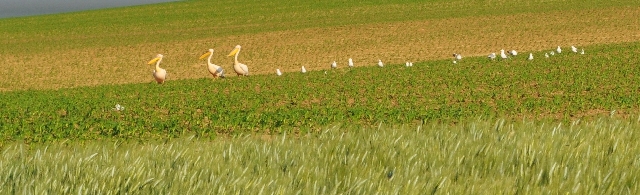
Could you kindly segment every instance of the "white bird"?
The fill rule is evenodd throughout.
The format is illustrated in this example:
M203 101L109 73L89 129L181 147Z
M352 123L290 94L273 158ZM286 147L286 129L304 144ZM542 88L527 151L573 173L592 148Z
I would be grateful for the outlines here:
M349 58L348 62L348 66L351 68L355 66L354 65L352 58Z
M153 76L157 82L159 84L163 84L166 79L167 73L165 69L159 67L159 65L161 62L163 58L163 56L162 54L158 54L155 58L148 62L148 65L155 63L155 69L153 72Z
M118 104L117 105L116 103L115 108L112 109L116 111L121 111L125 109L125 107Z
M501 54L500 55L502 59L507 59L507 55L505 53L504 49L501 49Z
M455 60L454 59L453 64L457 64L457 61Z
M496 58L496 54L494 53L492 53L488 55L488 57L490 60L494 60Z
M211 59L213 55L214 51L214 49L209 49L208 52L204 53L199 59L203 59L208 56L208 60L207 61L208 65L207 68L211 75L215 78L219 77L224 78L225 78L224 74L224 70L219 66L215 65L216 64L211 63Z
M276 72L277 76L281 76L282 74L282 72L278 69L276 69Z
M549 54L547 53L545 53L545 58L549 58Z
M337 68L337 64L335 60L331 65L331 68Z
M383 62L379 59L378 64L379 67L383 67L384 66Z
M518 55L516 54L518 54L516 50L511 50L510 53L511 55L516 56Z
M302 66L301 71L302 73L306 73L307 71L304 66Z
M575 46L571 46L571 50L575 53L579 52L578 51L576 47Z
M559 45L556 50L558 54L560 54L562 50L561 49Z
M555 55L555 53L556 52L552 51L551 50L550 55L554 56L552 55Z
M454 53L453 56L456 60L461 60L462 58L461 54Z
M581 54L585 54L584 49L581 49L580 55Z
M528 60L533 60L534 59L532 54L531 52L528 58Z
M406 67L409 67L410 66L408 60L405 64Z
M239 76L247 76L249 75L249 71L247 65L238 62L238 56L240 52L241 48L240 44L239 46L238 44L231 52L228 56L229 57L235 55L234 60L234 70L237 74Z
M409 62L409 66L412 67L413 65L413 63L411 62Z

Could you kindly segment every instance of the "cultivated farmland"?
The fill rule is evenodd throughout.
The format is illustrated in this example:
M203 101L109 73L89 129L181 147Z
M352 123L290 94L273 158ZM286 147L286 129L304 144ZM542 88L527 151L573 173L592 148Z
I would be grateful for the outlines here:
M4 155L0 162L0 193L159 193L328 194L351 193L417 194L436 193L472 194L522 193L637 194L639 163L636 139L640 116L639 108L640 20L640 3L633 1L332 1L281 1L259 2L238 0L230 2L206 1L184 1L162 4L0 20L0 147ZM211 79L204 61L197 58L210 48L216 49L212 61L226 70L227 79ZM243 45L239 60L249 66L251 76L234 77L231 57L227 55L235 45ZM159 53L165 56L160 66L167 69L168 79L160 86L151 77L152 66L145 64ZM490 61L486 56L501 49L520 51L520 55ZM451 53L460 53L465 57L453 64ZM347 68L348 58L353 58L356 68ZM383 68L376 66L378 58L386 63ZM569 51L572 45L586 53ZM329 68L332 61L337 61L338 69ZM275 69L283 70L283 76L275 76ZM564 52L551 54L558 45ZM300 74L301 65L310 71ZM530 52L535 59L526 60ZM403 66L409 60L414 66Z

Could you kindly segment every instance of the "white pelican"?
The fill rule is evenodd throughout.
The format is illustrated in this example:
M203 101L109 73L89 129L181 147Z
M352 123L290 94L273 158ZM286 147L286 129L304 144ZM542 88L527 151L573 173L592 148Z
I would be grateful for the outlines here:
M154 63L156 63L155 66L155 70L153 71L153 75L158 84L160 84L164 83L165 79L166 79L167 73L165 69L159 67L159 65L161 62L163 58L163 56L162 54L158 54L155 58L148 62L148 65L150 65Z
M231 52L228 56L229 57L235 55L234 62L234 69L238 76L247 76L249 75L249 71L247 65L238 62L238 56L241 49L241 45L237 45Z
M411 62L409 62L409 66L412 67L413 65L413 63Z
M581 49L580 55L581 54L585 54L584 49Z
M502 59L507 59L507 55L505 53L504 49L501 49L501 51L500 55Z
M533 55L531 52L528 58L528 60L533 60L534 58L533 59Z
M384 66L383 62L379 59L378 64L379 67L383 67Z
M461 54L454 53L453 56L456 60L461 60L462 58Z
M353 66L354 68L354 64L352 59L350 57L348 61L348 66L352 68Z
M405 64L406 67L410 67L408 60Z
M516 56L518 55L516 54L518 54L516 50L511 50L510 53L511 55Z
M224 69L223 71L222 67L216 65L210 62L214 52L214 49L209 49L208 52L204 53L199 59L203 59L208 56L207 62L208 64L207 68L211 75L215 78L219 77L224 78L225 78L224 73Z
M556 50L559 55L562 51L559 45Z
M577 53L578 51L576 47L572 45L571 48L572 52Z
M487 56L490 60L494 60L496 58L496 54L494 53L492 53Z
M282 72L278 69L276 69L276 72L277 76L281 76L282 74Z
M549 54L547 53L545 53L545 58L549 58Z
M331 68L337 68L337 64L335 60L331 65Z
M304 66L302 66L301 71L302 73L306 73L307 71ZM326 72L325 71L325 73L326 73Z

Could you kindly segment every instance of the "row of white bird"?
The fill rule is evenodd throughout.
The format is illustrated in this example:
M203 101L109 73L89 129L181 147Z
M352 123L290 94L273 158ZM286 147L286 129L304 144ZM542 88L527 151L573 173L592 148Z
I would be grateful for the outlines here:
M225 73L223 68L211 62L214 51L214 49L210 49L200 57L201 60L208 57L207 62L207 68L210 74L215 78L222 77L220 78L225 78ZM249 71L248 66L238 61L238 56L242 47L238 45L226 56L229 57L234 56L234 70L238 76L249 76ZM153 76L158 84L162 84L166 79L167 73L165 69L159 67L163 57L163 54L158 54L155 58L148 62L149 65L155 63L155 69L153 72ZM559 45L554 52L545 53L545 57L549 59L549 55L555 55L555 52L560 53L563 51ZM463 59L461 54L453 53L454 60L454 64ZM500 49L500 57L503 59L509 59L504 49ZM348 60L348 65L350 68L354 68L354 63L351 57ZM516 56L519 54L515 49L507 52L512 56ZM495 52L488 55L489 60L493 60L497 57ZM333 61L330 68L334 69L338 68L337 62ZM413 67L413 62L406 61L405 66L408 67ZM384 63L379 58L377 66L384 67ZM571 51L578 54L578 48L571 46ZM278 69L276 69L276 75L281 77L282 72ZM303 74L307 72L306 68L302 66L301 71ZM527 60L533 60L533 54L531 52ZM581 49L581 54L584 54L584 49Z
M163 56L162 54L158 54L155 58L148 62L148 66L155 63L155 69L152 74L158 84L162 84L166 79L167 74L166 70L160 67L159 66L162 60ZM231 52L228 57L234 56L234 71L240 76L249 76L249 71L248 66L238 61L238 56L242 47L238 44ZM202 55L199 59L203 59L208 56L207 62L208 64L207 68L211 75L215 78L221 77L224 78L224 70L219 66L210 62L213 55L214 51L213 49L209 49L207 52Z
M562 51L562 47L558 46L555 51L550 51L552 52L545 53L545 58L549 58L551 54L551 56L555 55L556 51L559 55ZM507 59L509 58L503 49L500 50L500 55L501 59ZM492 53L487 56L490 60L494 60L497 56L496 57L496 53ZM516 50L512 50L508 52L511 56L517 56L518 54ZM578 53L578 48L574 46L571 46L571 51L575 53ZM534 58L532 53L530 53L528 58L526 59L530 60L533 60ZM454 54L454 55L458 61L462 58L455 55L460 55L458 54ZM580 54L585 54L583 49L581 49ZM455 59L453 63L457 63Z

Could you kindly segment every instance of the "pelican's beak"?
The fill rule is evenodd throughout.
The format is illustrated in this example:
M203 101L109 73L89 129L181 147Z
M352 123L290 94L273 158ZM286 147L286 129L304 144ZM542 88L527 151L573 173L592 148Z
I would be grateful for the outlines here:
M148 62L148 65L150 65L158 61L160 58L157 57Z
M229 57L235 55L239 50L239 48L235 48L235 49L231 51L231 53L227 56Z
M211 53L212 52L208 52L204 53L201 57L200 55L199 59L203 59L210 55Z

